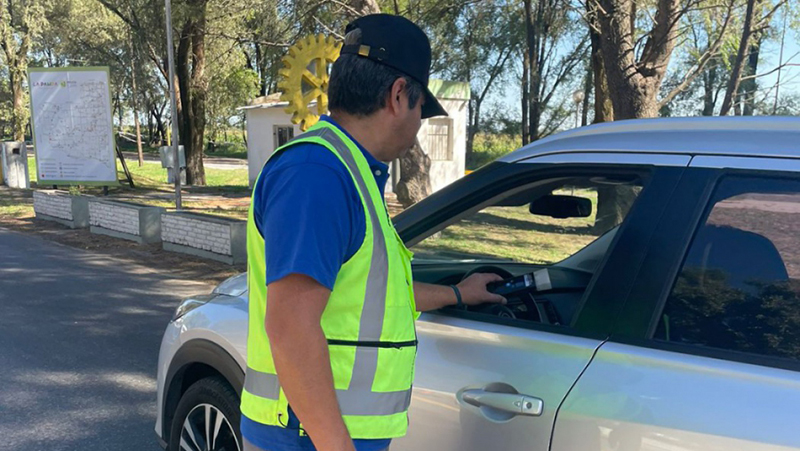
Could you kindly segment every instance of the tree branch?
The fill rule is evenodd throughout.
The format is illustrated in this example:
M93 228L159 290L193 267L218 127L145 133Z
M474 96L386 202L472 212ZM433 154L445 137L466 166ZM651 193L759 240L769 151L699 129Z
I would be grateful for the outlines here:
M788 62L800 55L800 52L793 54L793 56L787 60L787 62L765 73L741 77L741 81L759 78L769 75L782 69L788 67L800 67L800 63L792 63Z
M717 55L724 39L727 28L731 21L733 8L735 1L731 0L728 9L727 14L717 37L715 41L703 55L699 58L696 66L685 78L679 85L664 97L659 103L658 108L660 109L668 104L678 95L684 91L705 68L708 62Z
M754 26L754 30L757 29L763 29L769 27L769 22L774 14L784 5L789 1L787 0L782 0L776 4L770 11L761 18L759 20Z

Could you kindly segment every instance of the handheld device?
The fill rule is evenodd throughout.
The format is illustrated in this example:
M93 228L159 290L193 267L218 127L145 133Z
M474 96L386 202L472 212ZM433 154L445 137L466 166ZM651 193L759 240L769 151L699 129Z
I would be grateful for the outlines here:
M536 287L534 276L532 273L528 273L508 279L487 284L487 291L495 294L504 295L529 289L535 289Z

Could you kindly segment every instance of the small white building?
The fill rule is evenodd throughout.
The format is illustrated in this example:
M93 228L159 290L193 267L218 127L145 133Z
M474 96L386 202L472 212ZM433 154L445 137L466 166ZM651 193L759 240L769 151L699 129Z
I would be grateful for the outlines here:
M430 80L429 88L448 113L448 117L437 117L424 120L417 136L424 150L432 160L430 173L432 189L436 191L458 179L464 175L468 116L468 103L470 92L468 83L437 80ZM288 103L279 101L279 94L258 98L250 105L238 109L245 111L246 115L249 179L251 187L268 157L278 147L301 133L300 127L291 123L289 114L284 111ZM392 180L386 190L391 192L399 179L399 165L395 163L392 167Z

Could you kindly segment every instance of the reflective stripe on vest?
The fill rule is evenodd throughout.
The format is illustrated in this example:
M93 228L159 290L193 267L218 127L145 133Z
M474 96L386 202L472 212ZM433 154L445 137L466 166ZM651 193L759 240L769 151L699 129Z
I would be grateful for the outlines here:
M374 392L355 389L335 391L342 415L389 415L402 412L407 409L411 394L411 389L394 392ZM247 368L245 380L245 388L250 394L273 400L279 400L280 388L277 375L257 371L251 368ZM375 351L375 359L377 362L377 348L359 348Z

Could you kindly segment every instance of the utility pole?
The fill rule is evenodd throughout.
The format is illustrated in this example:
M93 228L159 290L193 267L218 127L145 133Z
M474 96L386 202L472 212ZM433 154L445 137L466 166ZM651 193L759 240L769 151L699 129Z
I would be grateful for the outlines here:
M170 94L171 102L173 131L172 132L173 162L173 172L175 184L175 200L176 210L180 211L182 209L181 202L181 170L179 156L179 133L177 109L177 102L175 88L175 71L173 42L172 31L171 4L171 0L165 0L166 18L166 27L168 51L169 79Z

